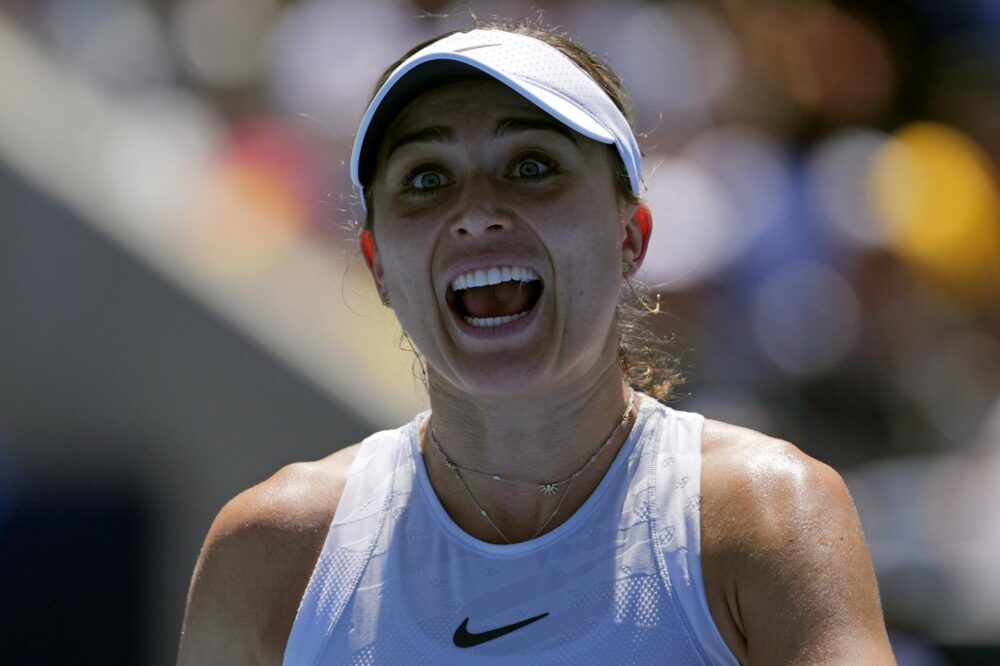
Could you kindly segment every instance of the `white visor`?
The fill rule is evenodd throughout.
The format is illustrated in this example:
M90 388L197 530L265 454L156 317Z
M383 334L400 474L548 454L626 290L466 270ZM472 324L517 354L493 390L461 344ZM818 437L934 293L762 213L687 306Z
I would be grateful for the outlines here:
M364 183L371 181L379 141L387 126L403 106L423 91L469 75L471 68L490 76L510 87L561 122L584 136L602 143L615 145L629 177L631 191L638 197L641 192L641 155L634 135L625 117L596 81L561 51L538 39L505 31L476 29L469 32L454 33L431 44L415 53L394 70L372 100L361 122L352 152L351 176L365 210Z

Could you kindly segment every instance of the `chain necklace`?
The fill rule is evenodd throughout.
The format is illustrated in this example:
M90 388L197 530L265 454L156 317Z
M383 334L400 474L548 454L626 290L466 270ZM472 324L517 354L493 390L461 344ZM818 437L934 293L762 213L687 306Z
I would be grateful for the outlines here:
M552 496L562 488L563 492L555 508L543 525L529 539L533 539L542 533L561 508L572 482L582 474L590 465L594 463L603 451L611 442L617 433L627 425L633 411L634 389L630 389L629 397L622 417L608 437L596 452L578 469L564 479L549 483L530 482L501 476L457 465L443 450L434 432L433 427L429 425L428 431L434 448L443 459L446 466L453 472L468 496L479 512L508 544L513 544L494 522L487 512L475 499L462 477L461 472L468 472L489 478L493 480L537 487L543 495Z

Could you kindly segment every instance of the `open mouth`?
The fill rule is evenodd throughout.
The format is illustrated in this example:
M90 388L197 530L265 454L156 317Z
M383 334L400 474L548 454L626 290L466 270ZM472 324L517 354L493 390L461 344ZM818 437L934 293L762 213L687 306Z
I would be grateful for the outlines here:
M536 306L544 289L543 281L533 270L520 267L505 266L486 269L477 269L464 274L453 280L446 293L447 304L462 322L471 327L481 329L499 329L528 316Z

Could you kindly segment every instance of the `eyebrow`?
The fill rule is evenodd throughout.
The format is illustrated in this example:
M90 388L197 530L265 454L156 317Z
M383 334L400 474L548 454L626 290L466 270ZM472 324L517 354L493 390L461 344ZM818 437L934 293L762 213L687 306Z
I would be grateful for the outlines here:
M496 139L518 132L539 130L556 132L571 141L575 145L579 144L571 129L559 122L538 118L518 118L505 118L498 122L493 134Z
M514 133L528 131L550 131L555 132L571 141L574 145L578 145L577 139L569 128L558 122L532 118L515 118L504 118L497 123L493 133L494 138L502 138ZM385 158L386 164L395 151L408 144L426 142L454 143L458 140L453 129L445 126L434 125L398 136L390 145Z
M393 153L400 148L408 144L422 142L432 142L455 143L456 139L454 130L445 126L430 126L401 135L394 140L389 147L386 155L385 162L388 163Z

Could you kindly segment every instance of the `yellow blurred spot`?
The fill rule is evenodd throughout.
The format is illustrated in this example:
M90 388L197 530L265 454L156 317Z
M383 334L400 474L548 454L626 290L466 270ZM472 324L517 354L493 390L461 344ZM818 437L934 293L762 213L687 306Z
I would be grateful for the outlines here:
M232 162L225 163L208 179L194 205L188 228L189 245L196 258L211 271L233 277L244 276L265 269L282 257L307 223L307 213L299 202L291 182L273 169L261 164Z
M921 274L943 289L953 298L969 306L997 305L1000 292L1000 201L993 169L987 156L972 140L953 128L936 123L916 123L903 128L875 155L869 174L873 201L880 223L886 229L890 248Z

